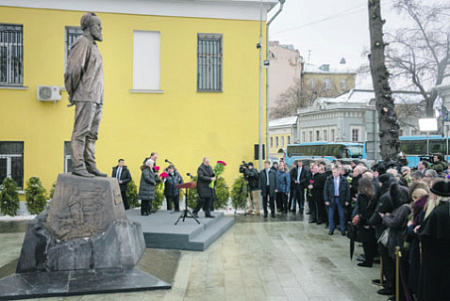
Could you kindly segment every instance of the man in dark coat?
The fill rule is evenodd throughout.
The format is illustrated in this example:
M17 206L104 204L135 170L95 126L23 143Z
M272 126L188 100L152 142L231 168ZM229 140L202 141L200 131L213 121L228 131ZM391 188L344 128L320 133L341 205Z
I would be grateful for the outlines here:
M327 213L327 211L324 200L324 190L325 184L327 177L331 175L331 171L327 172L325 171L323 166L320 166L318 174L314 176L314 181L313 186L314 188L312 192L317 202L317 224L319 225L328 220Z
M303 215L304 210L305 196L305 190L308 185L308 172L306 168L302 165L302 161L297 161L297 166L293 170L291 174L291 183L295 188L295 196L293 200L293 206L291 210L292 212L296 212L296 205L298 202L300 215Z
M208 185L216 180L213 169L210 165L210 161L209 158L205 157L202 163L199 167L197 171L198 176L197 185L197 191L199 198L198 203L196 207L193 211L193 215L198 219L198 213L202 207L206 218L213 218L216 216L211 215L210 208L211 202L214 195L214 189Z
M172 203L174 203L174 209L176 212L180 211L179 204L179 189L175 188L175 186L179 184L184 183L183 179L176 169L175 169L174 165L170 165L167 169L168 177L165 182L164 189L164 195L166 198L167 205L167 209L168 211L172 210Z
M340 175L340 168L334 167L332 171L332 176L327 179L325 184L324 193L325 204L330 207L328 208L329 230L329 235L333 235L335 226L334 223L334 214L336 208L339 214L340 226L341 233L344 237L346 235L345 230L345 207L349 205L350 199L350 188L349 184L347 180L344 176Z
M261 193L263 200L264 219L268 217L268 211L267 206L269 200L269 204L272 218L275 218L275 203L274 205L275 197L275 192L277 185L276 178L276 174L275 170L270 168L270 162L266 161L265 164L265 168L260 172L259 181L259 185L261 189Z
M450 195L450 182L447 180L435 183L431 189L432 193L440 197L440 202L437 206L422 223L418 232L422 247L422 263L419 282L418 297L418 301L429 301L427 300L440 301L449 300L450 292L450 220L450 205L449 201Z
M250 214L260 215L260 194L261 190L259 186L259 173L257 169L254 166L252 162L249 162L247 167L244 167L244 174L248 181L248 184L250 191L249 209L248 209L247 213Z
M124 164L124 159L120 159L118 160L118 164L115 168L114 166L112 172L112 177L117 179L118 180L122 198L125 209L125 210L129 210L129 205L127 199L126 190L127 192L127 185L132 179L131 175L128 169Z
M311 168L311 171L309 175L309 181L308 179L309 184L307 188L308 188L308 193L307 195L309 207L310 217L309 223L317 223L318 219L318 204L320 196L320 192L319 191L314 184L316 179L319 174L317 165L314 164Z
M291 181L290 189L289 198L288 207L290 211L292 207L292 201L295 196L295 187ZM292 162L291 169L289 171L290 176L292 181L293 175L293 170L295 169L296 165L295 161L293 164Z

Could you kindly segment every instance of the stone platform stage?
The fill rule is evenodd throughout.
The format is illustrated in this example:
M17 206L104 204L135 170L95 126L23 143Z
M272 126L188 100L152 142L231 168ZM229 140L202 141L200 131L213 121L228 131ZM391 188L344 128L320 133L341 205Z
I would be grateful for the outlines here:
M215 219L205 218L203 212L199 213L200 225L192 218L187 218L183 223L182 218L177 225L174 225L182 212L172 212L164 210L159 210L149 216L140 216L140 210L135 209L126 211L128 220L141 223L143 234L147 248L155 248L183 250L204 251L225 232L234 225L234 217L227 217L221 212L214 212Z
M58 297L91 294L113 293L165 289L170 289L171 285L155 277L144 272L137 268L130 269L114 269L82 270L64 271L44 272L18 273L4 278L0 280L0 300L14 300L34 298L53 297Z

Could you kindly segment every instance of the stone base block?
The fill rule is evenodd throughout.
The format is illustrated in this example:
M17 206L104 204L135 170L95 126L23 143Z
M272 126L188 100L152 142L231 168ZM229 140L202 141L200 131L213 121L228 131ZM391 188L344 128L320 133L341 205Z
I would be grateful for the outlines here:
M67 241L58 241L51 231L46 228L46 214L42 214L28 224L28 226L17 269L17 273L24 273L40 271L59 271L101 269L133 268L139 260L146 248L143 233L140 224L123 219L112 221L106 231L100 234L91 237L74 239Z

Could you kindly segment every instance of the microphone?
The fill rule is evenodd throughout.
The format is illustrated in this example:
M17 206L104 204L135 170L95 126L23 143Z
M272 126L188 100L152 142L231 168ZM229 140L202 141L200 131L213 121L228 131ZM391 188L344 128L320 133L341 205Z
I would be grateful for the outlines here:
M174 164L172 162L167 159L165 159L165 162L172 164Z
M192 179L194 179L194 176L191 174L189 173L185 174L190 177Z

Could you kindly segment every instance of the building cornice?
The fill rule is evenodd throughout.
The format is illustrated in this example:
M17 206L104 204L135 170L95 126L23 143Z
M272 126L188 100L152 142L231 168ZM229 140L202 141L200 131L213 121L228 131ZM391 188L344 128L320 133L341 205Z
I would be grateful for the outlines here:
M1 0L0 6L20 7L25 8L47 9L62 10L104 13L133 14L139 15L158 16L186 17L199 18L224 19L247 20L256 21L260 20L260 8L262 8L262 17L265 22L268 13L278 2L277 0L191 0L130 0L126 1L118 0L79 0L75 1L71 0Z

